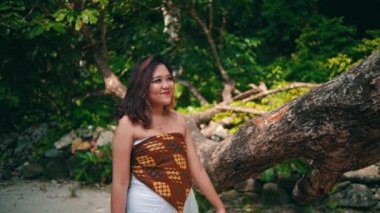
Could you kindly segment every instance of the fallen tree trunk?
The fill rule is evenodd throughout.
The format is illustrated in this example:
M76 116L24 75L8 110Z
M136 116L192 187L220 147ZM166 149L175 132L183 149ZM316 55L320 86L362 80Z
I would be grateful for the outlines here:
M375 53L362 63L349 71L276 110L256 119L246 122L236 134L222 142L218 143L207 140L200 133L196 125L197 116L189 117L189 125L192 133L192 137L197 147L201 160L209 174L218 191L226 190L238 183L258 174L264 170L278 163L288 159L301 158L312 160L312 172L299 180L293 192L294 199L300 203L304 203L322 196L329 192L336 181L344 172L365 167L380 160L380 53Z

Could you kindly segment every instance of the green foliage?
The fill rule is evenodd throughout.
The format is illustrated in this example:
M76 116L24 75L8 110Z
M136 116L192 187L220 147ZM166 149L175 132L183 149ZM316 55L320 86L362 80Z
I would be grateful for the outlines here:
M189 114L193 113L202 112L213 107L214 106L210 104L206 104L204 105L203 105L199 107L189 106L185 108L178 108L177 110L181 113L185 114Z
M260 100L258 100L256 106L260 109L270 111L275 109L296 98L309 91L309 89L305 88L296 88L287 91L275 93L276 94L270 95L265 97ZM290 85L290 83L288 82L280 82L275 85L272 89L277 89L284 88Z
M321 17L303 29L300 35L296 40L297 53L296 56L301 59L306 59L312 57L317 57L322 56L326 57L331 56L338 51L341 52L347 51L355 42L353 37L356 31L354 27L343 25L343 18L334 18L330 19Z
M99 10L96 8L88 8L81 11L76 11L72 9L66 8L62 8L57 11L52 15L56 22L58 23L62 23L68 26L74 25L74 29L77 31L81 30L82 27L86 24L95 24L98 22L99 16Z
M343 209L339 208L337 202L333 200L329 200L327 204L326 204L329 211L336 213L342 213L344 212Z
M310 170L311 169L309 165L303 161L298 159L294 159L286 161L285 161L277 165L262 172L259 176L260 179L266 182L270 182L275 180L279 178L285 178L289 177L292 173L305 174L307 174Z
M17 0L0 2L0 45L0 59L4 62L0 66L0 92L1 112L5 116L1 125L2 132L21 128L45 121L56 121L75 128L81 125L81 120L86 123L104 124L113 119L105 118L113 113L102 113L116 105L117 100L97 98L86 95L104 89L104 79L94 59L93 45L83 33L83 27L93 33L95 41L99 41L100 27L99 20L104 14L107 33L108 62L111 69L116 75L124 74L121 81L127 83L130 70L135 61L147 55L161 53L170 60L176 69L183 68L179 78L184 78L193 84L210 103L221 101L222 79L215 66L208 41L193 18L183 8L189 2L173 1L181 10L180 42L174 44L168 41L168 36L163 31L164 24L160 7L162 2L149 0L141 2L96 0L74 1L40 1L36 4L28 1ZM244 1L233 2L214 1L213 26L210 32L214 39L221 61L227 72L235 81L239 90L246 90L249 83L257 83L264 80L267 85L272 87L286 81L301 81L324 82L348 69L359 60L379 48L379 29L371 29L363 36L358 36L354 27L346 25L343 18L325 17L318 13L317 1L303 1L299 0L290 2L282 0L258 1ZM182 108L199 106L198 102L186 88L177 85L178 107ZM209 1L197 1L196 8L201 19L208 22ZM101 109L95 109L99 105Z
M370 55L372 52L380 50L380 29L376 29L378 30L367 30L368 38L363 38L359 43L357 46L353 47L353 51L357 53L358 53L358 58L362 58L362 57Z
M95 97L86 99L82 101L79 99L75 100L76 107L72 110L70 115L73 126L86 126L91 125L105 127L110 123L114 123L116 100L109 96L101 96L99 97Z
M112 169L112 153L111 146L112 145L108 144L98 148L95 152L76 152L75 155L79 160L80 164L75 166L71 172L72 172L74 178L79 181L83 181L87 183L108 183L111 181Z
M0 36L3 36L10 33L9 31L12 30L19 30L26 26L27 23L23 15L19 13L25 10L25 3L22 1L2 1L0 4L0 29L1 31ZM5 29L9 29L8 31Z
M251 117L249 117L249 114L245 113L235 113L231 111L226 111L218 113L213 116L212 120L216 122L223 120L223 118L232 118L232 120L231 125L236 126L234 125L238 125L247 120Z
M329 78L331 78L330 79L347 70L350 68L354 60L345 54L340 54L340 52L337 56L327 59L327 63L325 67L327 67L324 69L331 70Z
M316 8L317 4L316 0L307 1L299 0L291 1L291 2L284 0L269 0L263 2L260 8L260 14L258 17L261 21L261 28L257 29L258 33L263 39L266 45L262 47L262 51L265 55L264 60L272 59L276 56L287 55L291 53L294 49L294 41L307 24L311 22L318 16ZM267 48L269 46L272 48Z
M104 89L104 77L99 66L95 61L94 54L100 41L101 28L100 21L104 14L108 62L109 68L126 83L135 60L151 54L163 54L173 64L178 76L192 83L211 104L202 107L185 86L177 84L175 94L178 99L178 110L183 113L192 113L206 110L221 100L223 81L218 71L207 39L196 22L185 9L189 2L178 0L173 1L181 11L180 41L176 43L170 42L167 34L163 33L164 24L161 10L162 2L150 0L143 1L99 0L67 1L39 1L7 0L0 3L0 83L0 110L2 117L0 132L19 130L43 122L55 121L60 125L34 146L33 155L39 157L67 130L87 125L104 126L114 121L113 116L119 99L106 95L101 96L93 95ZM213 26L210 30L223 66L236 83L237 89L243 91L248 89L248 84L264 81L269 88L282 88L295 81L325 82L347 70L372 52L380 50L380 30L376 26L359 35L356 30L367 26L351 26L343 17L325 16L319 13L327 8L319 8L316 0L307 1L297 0L292 1L278 0L257 1L243 0L241 1L214 1ZM110 171L110 150L101 148L109 158L103 159L94 153L88 152L75 154L81 163L73 173L78 180L93 182L109 178ZM231 106L248 107L269 111L277 108L309 90L305 89L293 89L250 102L234 102ZM309 169L302 161L292 160L269 169L262 174L262 178L267 181L286 176L293 172L304 174ZM254 117L250 114L226 111L218 114L212 120L218 121L227 117L233 119L229 131L234 134L243 122ZM196 8L201 19L206 22L210 21L209 13L210 1L203 0L196 3ZM84 30L92 33L94 41L90 41Z
M249 89L248 84L254 82L258 82L263 79L264 75L261 68L256 61L256 54L257 48L260 44L260 40L255 38L246 38L227 33L222 35L224 39L224 48L222 54L224 64L225 68L233 79L241 79L235 85L240 89L245 90Z
M289 62L283 66L287 67L287 78L299 81L324 82L335 76L336 74L340 73L342 69L349 67L352 60L347 55L352 53L351 49L358 42L353 38L356 32L354 27L344 25L342 18L335 18L329 19L324 17L320 17L303 29L300 35L296 40L296 51L292 56ZM330 65L336 58L340 59L338 67ZM342 57L344 60L344 64L342 67ZM334 55L337 53L341 53L342 54Z
M275 176L274 169L275 168L270 168L268 169L267 169L260 174L259 177L262 180L266 182L269 182L273 180Z
M208 210L213 208L211 203L209 202L205 196L198 192L199 191L194 190L195 198L196 198L199 210L199 212L206 212Z

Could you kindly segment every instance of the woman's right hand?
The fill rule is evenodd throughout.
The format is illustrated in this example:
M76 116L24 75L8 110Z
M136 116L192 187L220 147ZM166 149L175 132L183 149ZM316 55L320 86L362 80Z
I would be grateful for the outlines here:
M222 208L216 209L216 213L227 213L225 208L223 206Z

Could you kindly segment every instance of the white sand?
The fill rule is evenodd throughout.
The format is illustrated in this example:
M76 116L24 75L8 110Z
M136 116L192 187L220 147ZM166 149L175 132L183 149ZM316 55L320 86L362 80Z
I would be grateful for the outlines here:
M110 194L108 189L97 189L86 187L80 187L78 183L73 182L59 183L35 181L27 181L20 180L16 181L12 181L0 182L0 213L63 213L110 213ZM72 198L70 189L74 189L77 196Z

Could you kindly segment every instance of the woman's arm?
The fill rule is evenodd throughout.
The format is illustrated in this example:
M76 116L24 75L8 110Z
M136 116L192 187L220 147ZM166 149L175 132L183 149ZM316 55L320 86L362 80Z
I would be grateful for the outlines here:
M194 181L201 191L211 203L214 207L215 208L217 213L225 213L226 211L224 206L213 186L208 175L200 162L199 158L194 147L192 143L191 137L185 122L184 118L181 116L183 120L185 127L185 137L187 148L187 155L189 167L191 173Z
M132 148L133 132L133 127L127 116L125 116L119 120L118 125L115 130L112 143L112 174L111 197L111 213L125 213L126 204L127 198L127 192L129 184L130 178L130 157Z

